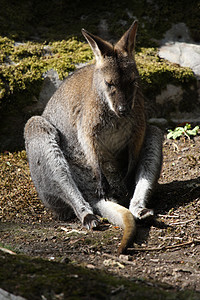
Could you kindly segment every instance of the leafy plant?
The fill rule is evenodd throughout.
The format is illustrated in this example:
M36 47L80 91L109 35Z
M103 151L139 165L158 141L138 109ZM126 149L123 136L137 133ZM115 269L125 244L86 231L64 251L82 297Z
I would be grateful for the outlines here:
M194 136L198 134L199 126L197 126L192 129L191 128L191 124L187 123L186 124L184 127L177 127L173 130L168 130L167 138L169 139L171 138L175 140L176 139L183 135L187 137L189 140L190 138L190 136Z

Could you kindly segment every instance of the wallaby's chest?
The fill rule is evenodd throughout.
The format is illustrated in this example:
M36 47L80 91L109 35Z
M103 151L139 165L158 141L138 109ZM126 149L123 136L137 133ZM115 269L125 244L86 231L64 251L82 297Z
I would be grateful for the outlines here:
M102 154L106 155L106 154L114 156L118 156L116 155L125 148L133 135L133 125L130 119L123 118L118 120L120 121L116 122L111 122L100 131L97 136L97 140L99 149Z

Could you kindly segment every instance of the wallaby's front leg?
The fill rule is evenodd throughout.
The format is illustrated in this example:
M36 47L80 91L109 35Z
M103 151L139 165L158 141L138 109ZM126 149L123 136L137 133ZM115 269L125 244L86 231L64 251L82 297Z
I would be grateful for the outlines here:
M29 163L31 174L38 193L40 197L46 205L59 214L59 208L56 203L61 203L61 209L67 209L69 204L84 226L88 228L96 227L98 223L97 217L93 214L93 210L87 201L85 201L74 180L71 173L70 166L64 156L59 146L59 137L58 132L55 127L48 122L45 118L37 116L39 117L32 117L27 123L25 129L25 137L26 147ZM59 201L55 202L57 198Z
M87 161L89 165L92 169L94 175L96 179L97 185L97 189L96 191L99 197L99 199L102 198L106 199L106 195L109 190L109 184L102 170L101 165L99 161L99 153L97 144L94 139L94 138L87 134L84 134L84 132L81 127L78 130L78 139L81 145Z
M106 195L109 190L109 184L105 176L101 170L102 169L98 166L97 166L95 171L94 169L96 179L97 181L97 189L96 191L98 195L99 199L101 198L105 199L106 197Z
M156 184L159 177L162 163L162 135L161 130L153 126L148 126L143 147L138 166L136 174L136 184L134 193L130 203L129 209L132 213L137 219L143 219L153 215L153 210L146 208L147 202Z

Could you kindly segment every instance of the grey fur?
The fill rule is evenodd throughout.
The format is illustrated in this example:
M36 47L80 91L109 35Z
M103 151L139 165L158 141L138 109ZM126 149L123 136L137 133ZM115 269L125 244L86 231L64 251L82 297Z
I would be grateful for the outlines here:
M139 84L139 77L134 58L133 49L135 45L135 39L137 27L136 21L123 36L118 43L114 46L83 30L84 35L91 47L96 57L96 64L87 66L77 71L66 79L49 101L42 115L33 117L28 121L25 127L25 142L32 178L40 197L46 206L50 207L60 218L68 218L73 211L87 229L98 225L98 221L95 214L105 215L112 221L123 227L123 220L119 220L119 212L115 212L106 202L110 200L129 208L134 217L140 219L147 217L153 213L151 210L146 209L146 204L153 189L159 177L162 159L162 134L158 128L146 125L143 96Z

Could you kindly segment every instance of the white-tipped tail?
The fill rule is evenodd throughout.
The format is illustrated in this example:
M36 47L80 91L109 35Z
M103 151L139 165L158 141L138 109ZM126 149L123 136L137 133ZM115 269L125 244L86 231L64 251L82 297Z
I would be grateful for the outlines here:
M118 250L118 255L124 253L132 241L136 233L136 225L135 220L131 212L126 208L118 204L111 201L103 200L99 200L95 206L99 214L103 217L107 218L109 222L114 224L124 229L124 233L121 242L120 246Z

